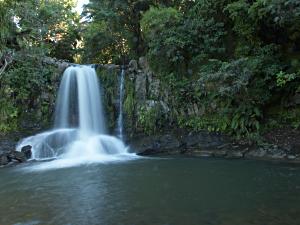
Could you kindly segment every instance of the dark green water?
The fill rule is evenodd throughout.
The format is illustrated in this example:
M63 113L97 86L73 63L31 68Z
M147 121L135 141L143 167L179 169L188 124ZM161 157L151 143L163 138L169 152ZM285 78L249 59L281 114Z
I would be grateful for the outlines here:
M248 161L236 161L212 160L189 158L176 158L172 159L140 159L132 161L84 166L44 171L27 172L28 166L0 169L0 225L21 224L49 224L58 225L62 224L87 225L101 224L106 225L190 225L282 225L300 225L300 167L295 165Z

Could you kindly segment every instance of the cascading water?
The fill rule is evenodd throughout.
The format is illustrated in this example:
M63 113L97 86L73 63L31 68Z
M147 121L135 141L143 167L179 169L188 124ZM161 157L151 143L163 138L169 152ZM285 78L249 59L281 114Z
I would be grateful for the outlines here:
M96 72L92 67L84 66L77 67L73 66L66 69L59 90L55 115L55 129L72 127L78 123L79 129L81 134L84 135L92 132L102 134L106 133L105 122L102 106L99 84ZM78 121L74 121L78 116Z
M22 146L32 145L32 158L37 160L55 158L62 160L59 164L71 165L86 162L102 161L116 159L120 156L128 155L126 148L121 140L112 136L106 135L106 128L101 99L99 83L95 70L90 66L71 66L65 70L60 86L57 99L55 115L55 121L53 130L23 139L17 146L17 150L21 151ZM117 122L122 124L122 115Z
M122 68L120 76L119 97L119 114L117 122L117 135L122 141L123 139L123 107L124 89L125 72L126 71Z

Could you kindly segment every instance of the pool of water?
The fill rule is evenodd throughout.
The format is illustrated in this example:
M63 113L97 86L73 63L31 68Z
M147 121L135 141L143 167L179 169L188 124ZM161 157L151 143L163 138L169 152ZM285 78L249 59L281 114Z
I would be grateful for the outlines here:
M31 170L37 163L28 164L11 168L4 168L0 170L0 225L7 225L14 224L21 225L51 224L56 225L92 225L96 224L111 225L223 225L300 225L300 166L288 164L264 162L187 158L159 158L147 159L143 158L134 160L110 163L83 165L74 167L46 170Z

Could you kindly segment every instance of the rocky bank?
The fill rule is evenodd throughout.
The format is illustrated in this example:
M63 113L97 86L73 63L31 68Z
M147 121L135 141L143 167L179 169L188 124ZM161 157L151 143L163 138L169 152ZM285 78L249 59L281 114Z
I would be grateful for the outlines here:
M271 160L275 160L295 162L300 162L300 153L290 146L283 147L275 144L265 144L261 146L258 146L236 143L230 139L230 137L216 133L212 133L203 131L202 132L178 133L174 132L162 135L152 136L138 136L130 141L131 150L142 156L156 156L175 155L201 157L213 157L231 159L248 159Z
M197 117L201 117L203 109L201 103L189 102L184 103L185 109L180 109L175 105L176 97L170 92L166 86L163 86L159 76L152 72L145 58L143 57L138 60L132 60L126 68L126 74L124 104L124 126L127 138L127 142L130 147L131 151L143 156L177 155L201 157L221 157L231 159L255 159L278 160L285 160L293 162L300 162L300 131L288 128L284 130L278 130L270 132L264 136L268 144L260 146L254 146L237 143L227 136L217 133L204 131L192 132L186 129L180 129L174 126L174 118L192 116ZM100 65L98 69L99 74L105 94L104 98L108 121L107 121L113 134L119 104L118 99L118 79L111 79L112 77L116 78L120 71L120 66L114 65ZM6 165L13 162L24 162L29 157L28 152L15 153L15 147L17 142L20 138L28 135L23 132L23 136L18 133L17 135L13 134L0 136L0 165ZM37 125L27 120L24 122L30 133ZM61 62L48 60L48 63L58 64L62 71L68 64ZM49 93L45 93L46 99L51 99L53 108L49 110L54 112L54 105L55 97ZM53 87L58 88L58 83L59 77L54 79ZM114 71L103 75L100 70ZM154 135L148 135L150 129ZM53 94L57 91L53 89ZM49 118L49 123L52 118Z
M175 129L171 131L166 131L162 134L153 135L137 134L127 140L127 143L130 147L130 151L136 153L141 156L177 156L222 158L229 159L246 159L269 160L283 161L287 162L300 163L300 152L298 146L298 138L293 141L278 143L271 143L258 146L236 143L228 136L217 133L204 131L196 132L190 132L180 129ZM19 152L15 151L16 142L11 139L2 137L0 141L0 166L12 165L25 162L31 157L31 146L26 146ZM274 132L271 136L275 139L275 130Z

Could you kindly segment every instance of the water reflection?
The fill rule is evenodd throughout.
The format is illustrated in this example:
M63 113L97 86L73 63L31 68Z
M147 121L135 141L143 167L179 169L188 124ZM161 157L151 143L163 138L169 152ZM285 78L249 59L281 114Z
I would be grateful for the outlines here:
M55 170L24 172L26 168L20 167L0 170L0 224L51 224L55 225L66 224L118 224L122 225L185 224L195 224L230 225L234 224L257 225L268 224L277 225L286 224L293 225L300 224L300 208L299 204L300 196L300 171L298 166L246 161L233 161L190 159L145 160L141 159L133 161L126 161L110 164L95 164Z

